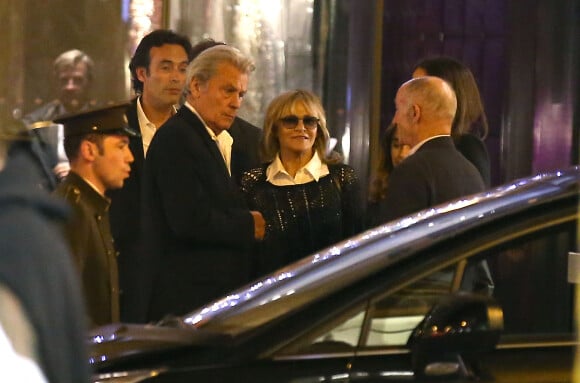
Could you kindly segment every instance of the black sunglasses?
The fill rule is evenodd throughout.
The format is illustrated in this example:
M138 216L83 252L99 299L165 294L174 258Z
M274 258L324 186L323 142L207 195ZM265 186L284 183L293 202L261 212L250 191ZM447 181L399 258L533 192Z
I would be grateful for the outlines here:
M313 130L317 128L320 120L316 117L312 116L304 116L302 119L294 115L290 115L280 118L280 120L285 128L290 129L295 129L300 121L304 122L303 123L305 128Z

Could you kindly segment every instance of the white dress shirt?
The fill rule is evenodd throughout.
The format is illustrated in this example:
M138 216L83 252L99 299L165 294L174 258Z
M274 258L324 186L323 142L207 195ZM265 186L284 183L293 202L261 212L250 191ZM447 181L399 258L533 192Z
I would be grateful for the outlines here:
M190 109L193 113L197 115L204 125L208 133L212 139L216 144L223 158L227 168L228 172L231 177L231 153L233 142L233 138L227 130L222 130L219 135L216 135L213 130L209 127L192 105L187 102L186 101L185 106Z
M139 126L140 131L142 140L144 157L146 157L147 152L154 135L155 135L157 129L156 125L149 120L145 114L142 107L141 102L141 97L139 97L137 101L137 114ZM173 115L176 111L175 106L173 106Z
M328 166L322 162L317 152L315 151L313 156L308 163L297 171L295 177L292 177L285 169L280 159L278 154L273 162L268 167L266 170L266 180L272 184L278 186L285 186L303 184L314 181L318 182L319 179L324 176L329 174Z

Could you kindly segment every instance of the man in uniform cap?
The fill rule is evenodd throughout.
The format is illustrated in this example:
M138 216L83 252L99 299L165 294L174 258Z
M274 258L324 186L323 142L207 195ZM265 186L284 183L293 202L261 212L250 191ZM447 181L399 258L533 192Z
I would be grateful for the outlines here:
M92 326L98 326L119 321L119 292L116 253L110 230L109 217L110 200L104 195L107 190L122 187L125 179L129 176L131 163L134 159L129 147L129 137L138 134L128 128L125 113L128 103L124 103L78 114L65 116L54 121L64 125L64 148L71 165L71 170L67 177L55 190L55 194L62 197L71 205L73 213L64 229L82 281L89 319Z

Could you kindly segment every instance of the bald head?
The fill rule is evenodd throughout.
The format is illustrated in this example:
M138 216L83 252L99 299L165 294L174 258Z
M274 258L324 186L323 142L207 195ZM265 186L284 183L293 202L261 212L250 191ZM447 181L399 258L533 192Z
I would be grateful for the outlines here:
M450 134L453 121L457 106L456 96L449 84L440 78L432 76L425 76L412 79L404 83L398 90L395 101L396 107L396 114L392 122L400 126L403 143L412 147L426 139L438 135Z
M426 76L409 80L401 86L399 91L405 93L407 98L412 104L416 104L420 106L422 110L423 117L430 120L448 120L452 123L457 107L457 102L455 94L450 85L445 81L438 77L432 76Z

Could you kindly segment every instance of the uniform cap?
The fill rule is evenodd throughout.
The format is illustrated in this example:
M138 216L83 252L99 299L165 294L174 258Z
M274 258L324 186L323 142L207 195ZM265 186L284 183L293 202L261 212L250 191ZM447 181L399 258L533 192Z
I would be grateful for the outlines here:
M131 102L121 103L105 107L62 116L53 121L56 123L64 125L64 132L65 136L76 136L88 134L118 134L136 137L140 135L128 127L126 111Z

